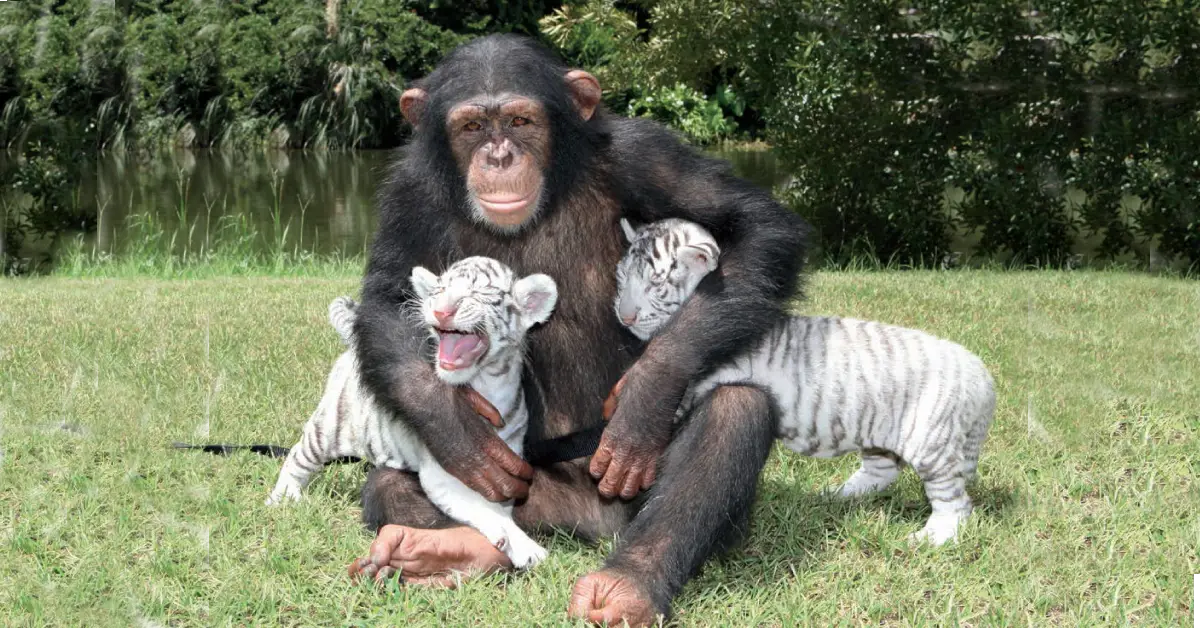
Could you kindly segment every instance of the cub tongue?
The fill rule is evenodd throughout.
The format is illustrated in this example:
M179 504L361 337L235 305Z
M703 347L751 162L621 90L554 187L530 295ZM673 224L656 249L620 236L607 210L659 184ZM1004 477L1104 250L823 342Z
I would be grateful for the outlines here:
M469 354L478 349L481 344L481 338L475 334L441 333L439 337L438 352L438 361L444 365L461 366L468 366L472 358Z

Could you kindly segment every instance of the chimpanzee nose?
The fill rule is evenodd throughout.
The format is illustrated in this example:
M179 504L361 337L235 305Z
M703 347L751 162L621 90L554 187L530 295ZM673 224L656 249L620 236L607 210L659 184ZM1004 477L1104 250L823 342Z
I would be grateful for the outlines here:
M493 142L488 148L486 162L488 167L500 169L505 169L513 165L514 159L514 155L508 140Z
M436 309L432 312L438 324L445 327L451 325L457 310L455 306L451 305L446 307L443 309Z

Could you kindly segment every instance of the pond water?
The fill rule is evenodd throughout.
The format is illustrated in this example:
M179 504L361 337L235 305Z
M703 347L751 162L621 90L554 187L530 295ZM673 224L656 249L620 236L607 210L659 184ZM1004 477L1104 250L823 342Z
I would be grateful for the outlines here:
M127 155L108 155L96 164L80 189L80 203L98 216L96 232L85 235L84 247L100 252L119 252L140 232L153 231L175 236L175 251L209 249L233 221L241 233L257 233L253 248L282 246L286 250L356 254L364 251L376 225L374 196L393 156L393 151L318 152L257 152L241 154L211 151L175 151L140 160ZM736 173L768 188L787 178L771 151L756 149L714 149L710 153L730 161Z

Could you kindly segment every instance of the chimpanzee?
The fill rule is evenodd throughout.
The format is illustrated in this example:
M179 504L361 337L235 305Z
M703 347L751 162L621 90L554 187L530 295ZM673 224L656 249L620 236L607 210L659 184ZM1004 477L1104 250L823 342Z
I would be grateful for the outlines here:
M446 470L491 500L519 499L515 517L526 529L557 527L590 539L619 532L619 541L604 568L577 581L568 613L598 622L642 624L669 613L673 597L710 556L737 541L745 533L759 475L774 440L774 401L755 387L720 387L690 416L676 424L675 411L688 383L757 341L784 313L784 303L798 288L808 226L763 191L732 175L727 164L702 156L656 122L611 116L601 105L601 85L587 72L569 69L552 53L530 39L498 34L469 42L449 54L433 72L401 95L401 109L416 131L379 195L380 220L363 283L356 337L365 381L380 401L416 430ZM414 264L440 271L453 260L472 255L495 257L519 274L548 273L559 283L559 305L550 322L530 334L527 391L534 400L528 441L542 441L602 424L602 406L615 382L623 381L617 403L594 457L535 469L505 446L465 394L438 381L428 363L434 341L401 314ZM413 474L381 469L372 472L363 491L363 522L378 533L368 556L350 564L351 575L384 578L400 570L407 582L449 582L448 573L507 568L507 558L478 533L448 520L425 499ZM640 223L675 216L698 222L718 237L722 252L720 271L709 275L671 323L643 350L612 313L616 265L622 254L621 216ZM445 332L435 344L442 365L471 360L473 341Z

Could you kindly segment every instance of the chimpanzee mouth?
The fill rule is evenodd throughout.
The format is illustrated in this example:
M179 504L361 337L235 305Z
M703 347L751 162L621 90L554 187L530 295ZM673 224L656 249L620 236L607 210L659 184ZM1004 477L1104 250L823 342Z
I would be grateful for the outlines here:
M507 194L493 194L485 197L481 195L476 197L481 207L490 213L497 214L507 214L516 213L522 211L532 202L538 192L535 190L534 192L523 196L511 193Z
M451 371L465 369L475 365L479 359L488 350L488 340L482 335L455 330L435 329L438 339L438 365L442 370Z

